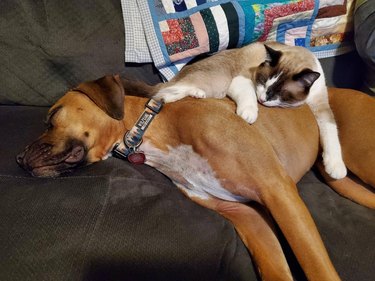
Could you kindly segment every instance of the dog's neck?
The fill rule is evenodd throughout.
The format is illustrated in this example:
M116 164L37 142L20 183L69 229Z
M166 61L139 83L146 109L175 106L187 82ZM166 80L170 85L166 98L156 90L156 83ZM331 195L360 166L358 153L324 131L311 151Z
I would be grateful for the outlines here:
M125 99L125 108L124 106L125 113L123 121L123 127L122 134L118 139L122 141L125 133L131 130L138 120L143 113L144 113L145 107L149 99L132 96L126 96ZM167 122L164 117L160 117L158 114L144 133L143 137L143 141L152 139L154 143L160 143L159 136L164 131L163 127Z
M143 142L150 142L156 147L162 150L167 150L167 145L177 145L178 141L175 135L173 135L170 128L174 126L177 118L180 114L176 116L174 113L169 110L170 107L174 107L178 108L177 104L165 104L164 107L158 115L154 118L152 122L147 129L143 137ZM136 122L143 112L148 99L132 96L125 96L125 116L123 120L123 125L122 136L119 136L119 140L122 140L124 134L133 127Z
M125 112L123 121L126 131L130 130L133 127L137 120L141 115L144 110L146 104L148 100L149 99L132 96L125 96L125 103L124 110Z
M161 110L163 106L163 102L153 99L149 99L145 105L144 110L134 124L131 129L128 129L123 137L123 141L116 143L112 150L112 155L116 157L124 159L128 159L131 163L144 164L144 154L139 150L139 146L142 144L144 135L149 126Z

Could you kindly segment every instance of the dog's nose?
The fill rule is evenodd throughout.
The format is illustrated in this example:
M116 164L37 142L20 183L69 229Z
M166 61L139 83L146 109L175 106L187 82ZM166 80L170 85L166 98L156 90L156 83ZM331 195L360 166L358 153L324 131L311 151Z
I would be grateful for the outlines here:
M23 161L25 154L24 150L23 152L19 153L16 157L16 162L20 165L24 164L23 163Z

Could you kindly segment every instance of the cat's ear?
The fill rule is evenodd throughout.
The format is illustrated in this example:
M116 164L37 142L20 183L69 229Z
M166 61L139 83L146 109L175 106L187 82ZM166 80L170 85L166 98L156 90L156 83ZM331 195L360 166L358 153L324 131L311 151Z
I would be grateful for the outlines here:
M282 52L280 51L278 51L266 45L264 45L266 50L266 57L265 62L269 64L271 67L275 67L279 62L280 58L282 54Z
M296 74L293 76L293 80L299 83L304 87L306 88L310 88L316 80L320 77L320 73L318 72L316 72L310 69L305 69L300 72L301 73Z

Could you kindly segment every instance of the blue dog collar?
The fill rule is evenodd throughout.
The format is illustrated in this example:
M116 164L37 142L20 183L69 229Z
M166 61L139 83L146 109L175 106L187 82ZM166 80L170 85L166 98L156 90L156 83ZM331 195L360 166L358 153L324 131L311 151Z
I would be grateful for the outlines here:
M132 128L132 129L126 132L123 138L123 143L116 143L112 151L112 156L122 159L128 159L128 156L138 151L139 146L141 145L143 136L146 130L156 115L161 111L163 104L161 101L153 100L155 99L151 99L145 104L145 109L139 118L136 123Z

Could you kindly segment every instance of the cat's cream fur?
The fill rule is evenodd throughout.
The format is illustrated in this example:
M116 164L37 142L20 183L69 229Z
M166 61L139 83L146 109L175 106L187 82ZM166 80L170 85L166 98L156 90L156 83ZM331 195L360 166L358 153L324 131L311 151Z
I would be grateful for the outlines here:
M288 46L274 42L266 43L254 43L240 49L226 50L183 68L177 76L169 82L161 86L155 98L162 99L166 102L173 102L188 96L200 98L222 98L227 95L237 103L237 114L250 123L256 122L258 112L258 102L266 106L276 106L285 107L296 106L306 103L312 110L318 123L323 151L323 161L327 172L332 178L339 179L344 177L347 172L342 156L336 123L328 102L328 95L323 71L319 62L313 54L305 48Z

